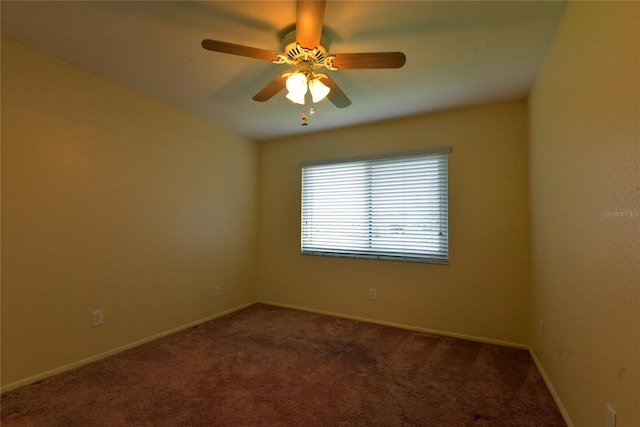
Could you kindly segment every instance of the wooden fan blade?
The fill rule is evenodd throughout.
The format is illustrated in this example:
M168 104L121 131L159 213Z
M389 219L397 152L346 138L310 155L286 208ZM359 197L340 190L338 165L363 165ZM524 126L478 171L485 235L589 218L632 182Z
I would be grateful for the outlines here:
M305 48L310 49L320 46L326 0L298 0L297 5L296 28L296 42Z
M351 105L351 101L346 95L338 86L332 78L328 76L322 79L322 82L331 89L327 97L336 107L340 108L344 108Z
M202 47L208 50L218 52L264 60L275 61L279 59L276 52L266 50L252 47L229 43L215 40L206 39L202 41Z
M281 74L269 83L261 90L255 95L254 95L252 99L259 102L263 102L268 100L278 93L284 88L286 84L286 79L282 77L284 73Z
M406 63L406 57L404 53L400 52L373 52L371 53L362 53L336 54L332 62L334 67L341 69L368 69L391 68L400 68Z

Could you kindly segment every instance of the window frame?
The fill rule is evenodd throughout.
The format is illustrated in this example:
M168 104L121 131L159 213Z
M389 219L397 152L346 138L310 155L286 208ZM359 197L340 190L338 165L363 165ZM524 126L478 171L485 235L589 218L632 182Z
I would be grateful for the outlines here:
M304 255L311 255L388 260L437 264L449 264L449 237L448 222L449 218L448 201L449 197L448 178L448 157L452 150L451 146L445 146L413 151L391 153L368 156L350 157L300 163L301 170L300 235L301 242L300 253ZM341 248L340 244L321 248L308 244L309 238L306 232L305 214L309 215L308 208L308 198L305 194L305 171L318 166L322 167L326 166L338 168L342 164L350 164L363 163L364 167L368 167L370 171L362 175L372 180L370 170L386 162L396 162L400 160L407 160L407 165L412 160L425 160L438 161L437 178L432 182L438 182L436 186L438 201L433 204L437 207L437 217L440 225L437 238L432 229L425 238L429 240L420 244L425 247L430 244L439 248L433 250L420 252L408 250L404 247L390 247L388 251L381 250L382 243L376 244L374 248ZM374 191L368 181L368 190L364 190L363 195L371 201ZM402 224L402 235L408 225L422 223L409 221ZM371 215L375 215L375 208L362 208L368 213L371 222ZM412 232L409 237L415 237L416 232ZM370 234L372 226L370 222L368 225ZM401 189L395 194L403 194ZM330 232L325 232L325 240ZM363 239L361 230L359 240ZM397 177L403 176L398 172ZM401 213L395 212L396 217ZM378 223L375 227L381 227ZM397 239L391 243L401 240ZM423 216L427 214L425 210Z

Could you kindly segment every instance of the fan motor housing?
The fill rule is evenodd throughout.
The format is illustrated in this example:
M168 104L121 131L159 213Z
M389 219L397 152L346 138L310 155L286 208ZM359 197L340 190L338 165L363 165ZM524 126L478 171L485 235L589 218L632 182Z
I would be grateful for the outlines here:
M294 30L287 34L284 38L283 43L284 47L283 52L291 62L308 62L322 64L328 56L327 51L322 44L327 44L327 38L323 35L321 36L321 45L317 46L312 49L308 49L299 45L296 41L296 31Z

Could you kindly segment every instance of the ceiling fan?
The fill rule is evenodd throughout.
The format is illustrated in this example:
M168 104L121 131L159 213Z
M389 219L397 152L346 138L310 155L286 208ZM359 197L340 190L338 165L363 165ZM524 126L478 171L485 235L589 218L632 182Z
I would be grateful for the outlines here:
M296 29L284 37L284 52L282 53L220 41L207 39L202 41L203 48L212 51L271 61L277 64L286 64L292 67L290 71L281 73L254 96L253 100L261 102L267 101L286 87L289 92L286 97L295 103L304 104L307 91L311 93L313 102L318 102L326 97L339 109L350 105L351 101L328 74L315 71L322 67L329 70L399 68L405 64L406 56L401 52L350 53L329 55L322 43L326 43L322 30L326 0L298 0L296 12Z

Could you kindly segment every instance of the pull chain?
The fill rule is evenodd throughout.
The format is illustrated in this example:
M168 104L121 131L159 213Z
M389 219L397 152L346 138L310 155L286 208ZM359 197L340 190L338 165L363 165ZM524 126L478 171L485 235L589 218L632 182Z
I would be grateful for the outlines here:
M309 123L307 115L303 112L301 115L301 125L303 126L307 126ZM309 114L309 116L311 116L315 114L315 111L313 107L310 107Z

